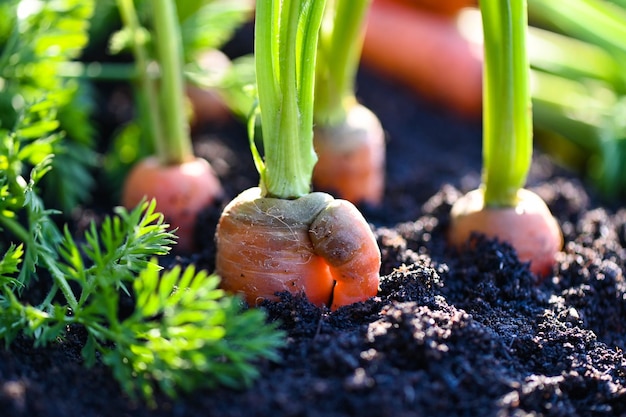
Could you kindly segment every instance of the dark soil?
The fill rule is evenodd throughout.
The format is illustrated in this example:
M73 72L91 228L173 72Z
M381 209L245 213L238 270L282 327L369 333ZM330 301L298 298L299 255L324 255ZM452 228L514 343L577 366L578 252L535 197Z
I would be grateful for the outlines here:
M292 295L264 306L271 320L278 320L289 336L280 363L260 362L261 376L248 390L202 390L174 401L160 395L156 410L128 400L104 364L86 370L80 357L81 333L70 330L68 339L46 348L35 348L29 340L19 340L8 349L0 349L0 416L277 416L626 416L626 334L626 287L623 274L626 258L626 210L613 208L599 201L583 181L557 167L537 150L528 186L546 200L561 226L566 240L552 277L539 283L508 245L477 238L474 250L458 255L446 249L444 238L449 207L460 194L478 185L480 174L481 121L465 120L421 100L414 94L363 69L358 81L358 97L378 114L388 133L387 197L382 208L360 207L375 231L383 256L381 292L374 299L330 313ZM220 127L208 126L196 136L197 152L209 159L223 178L230 197L257 182L243 126L234 122ZM201 224L202 250L190 257L175 260L211 269L214 255L211 235L219 210L208 211ZM111 207L89 207L82 214Z

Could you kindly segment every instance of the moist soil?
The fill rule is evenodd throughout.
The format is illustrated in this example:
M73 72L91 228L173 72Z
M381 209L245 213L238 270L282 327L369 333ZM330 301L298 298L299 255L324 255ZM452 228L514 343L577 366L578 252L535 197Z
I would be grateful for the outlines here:
M263 304L270 321L277 321L288 336L278 362L258 362L261 375L247 390L203 389L173 400L158 393L156 409L130 399L121 390L107 367L99 363L87 370L80 355L83 339L80 332L70 328L67 339L43 348L34 347L31 340L19 338L8 348L0 349L0 416L223 416L396 416L626 416L626 334L626 288L623 271L626 260L626 210L600 200L584 180L555 165L537 148L527 186L545 199L564 232L565 244L551 275L540 282L507 244L476 237L471 250L456 254L445 246L449 208L461 194L479 185L481 162L481 121L461 118L420 98L405 88L381 78L364 68L358 76L358 98L379 116L387 132L386 198L381 208L359 206L375 232L382 253L381 288L376 298L334 311L313 306L301 297L284 295L280 301ZM257 184L258 178L249 153L245 127L235 119L225 123L205 125L194 133L196 152L211 162L223 181L228 195L223 203L205 211L198 225L199 252L170 259L170 263L193 264L212 270L214 263L213 233L222 205L241 191ZM101 87L103 112L97 117L103 142L123 117L118 100L124 88ZM76 229L112 210L114 193L101 182L92 203L79 209L73 219ZM237 44L230 44L230 54L237 55Z

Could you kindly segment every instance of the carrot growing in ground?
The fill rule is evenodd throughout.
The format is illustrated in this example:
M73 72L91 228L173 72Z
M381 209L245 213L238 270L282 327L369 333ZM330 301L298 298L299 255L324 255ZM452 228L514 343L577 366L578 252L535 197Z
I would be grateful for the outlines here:
M510 243L516 250L521 261L530 262L530 270L541 277L548 274L563 243L562 235L559 227L544 201L536 194L524 188L532 157L532 123L528 59L526 48L527 15L526 0L488 0L480 3L484 31L485 63L483 126L483 179L481 187L468 193L455 202L450 212L451 220L448 236L450 245L462 249L474 231Z
M140 37L141 33L135 9L132 0L117 0L125 25L134 33L133 50L139 71L141 86L146 96L149 108L150 134L155 143L156 154L139 161L131 170L125 181L122 194L122 204L128 208L134 207L144 198L156 199L158 209L172 226L177 228L178 251L191 251L194 247L194 227L198 213L222 196L222 187L207 160L194 156L184 106L184 94L180 38L175 9L171 0L156 0L152 3L155 43L157 49L160 74L160 89L156 90L155 81L149 77L147 55Z
M469 36L465 30L465 14L461 13L453 17L439 15L389 0L374 0L369 11L362 53L363 64L380 74L405 85L427 98L464 116L475 117L481 114L482 96L482 47Z
M255 65L264 153L264 161L254 145L254 116L250 122L251 151L260 175L260 185L242 192L224 209L216 230L216 273L221 276L223 289L243 294L251 306L264 299L275 299L278 292L304 293L313 304L330 305L333 309L369 298L377 293L379 281L380 252L370 227L353 204L321 192L310 192L313 167L316 161L313 145L313 102L316 47L325 1L287 0L258 0L256 6L255 45Z
M355 79L360 59L364 30L364 25L371 0L357 0L349 2L336 0L329 0L326 5L325 16L322 22L318 46L315 77L314 146L319 159L313 171L313 184L316 189L333 193L354 203L380 204L384 193L385 146L383 129L377 116L371 111L356 100L354 89Z

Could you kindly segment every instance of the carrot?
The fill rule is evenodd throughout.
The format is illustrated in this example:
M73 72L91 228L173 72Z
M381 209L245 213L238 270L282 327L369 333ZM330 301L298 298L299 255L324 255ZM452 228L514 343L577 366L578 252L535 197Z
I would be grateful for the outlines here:
M470 238L472 234L478 232L490 238L495 238L510 243L515 249L521 262L530 262L530 270L538 276L544 276L550 273L555 261L555 254L562 248L562 235L558 224L545 203L537 194L522 188L518 193L519 202L513 207L490 207L485 205L484 194L481 190L473 190L456 201L450 213L451 221L449 228L449 244L457 248L463 248Z
M363 40L364 28L370 0L357 0L350 2L331 0L327 4L318 42L315 71L314 146L319 159L313 171L313 185L317 190L326 191L355 203L367 203L378 206L381 202L384 194L385 144L383 129L377 116L371 111L358 102L355 96L355 78L358 67Z
M178 24L174 5L171 0L157 0L152 5L158 60L161 72L160 89L158 96L153 80L147 77L147 53L142 45L135 41L133 45L133 50L140 75L141 89L147 97L147 103L151 107L148 116L151 129L150 134L156 145L157 154L142 160L135 164L125 180L122 195L122 205L128 208L135 207L143 198L156 199L157 208L177 231L178 240L177 251L190 251L194 249L194 226L199 212L222 196L221 185L207 161L194 156L189 133L189 127L184 109L184 86L182 67L182 57ZM131 0L118 0L121 16L131 33L138 33L139 27L136 11Z
M330 126L318 125L314 128L314 147L319 159L313 170L313 185L319 190L326 191L355 203L368 203L372 205L380 205L384 196L385 166L385 148L384 131L378 118L371 110L358 103L349 109L344 122L339 125Z
M526 12L526 0L511 0L506 2L481 2L481 14L483 18L485 54L485 79L483 125L483 182L480 188L472 191L455 202L450 213L451 220L448 232L449 245L462 250L471 233L475 232L510 243L516 250L520 260L530 263L530 270L542 278L552 270L556 255L564 241L558 225L546 205L539 196L524 188L532 157L532 123L529 75L530 70L526 48L527 17Z
M248 304L255 305L262 299L275 300L277 292L304 293L311 302L317 305L330 305L334 309L340 306L363 300L376 294L379 280L380 254L374 237L369 227L352 204L344 200L337 200L325 193L315 192L296 199L287 199L263 197L260 188L256 187L245 191L233 200L225 209L218 226L218 254L216 262L216 270L223 280L222 287L228 291L243 293Z
M464 116L475 117L481 115L482 105L482 48L479 42L475 42L464 35L460 25L462 18L452 19L394 2L375 0L372 4L367 24L362 53L362 61L365 66L390 79L407 86L419 94Z
M128 208L134 207L141 202L144 197L154 198L157 202L157 207L164 215L166 222L177 228L178 243L175 249L181 252L190 252L195 248L194 237L195 224L199 213L203 210L216 202L222 194L222 190L220 182L209 163L204 158L194 158L178 164L163 165L156 156L150 156L136 163L125 180L122 196L122 205Z
M313 304L329 306L333 309L369 298L377 293L381 260L379 248L369 225L352 203L321 192L310 192L313 168L316 161L313 145L313 100L316 45L325 1L309 2L305 0L258 0L256 11L255 40L255 61L264 155L264 161L254 145L254 117L250 121L250 136L253 158L260 174L260 186L244 191L226 206L219 220L216 232L216 272L222 279L222 287L230 292L242 294L250 305L256 305L262 300L274 300L279 292L303 293Z

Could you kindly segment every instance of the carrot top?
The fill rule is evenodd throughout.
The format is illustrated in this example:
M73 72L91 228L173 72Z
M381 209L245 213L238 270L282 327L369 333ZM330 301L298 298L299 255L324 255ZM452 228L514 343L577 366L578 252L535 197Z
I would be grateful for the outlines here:
M313 1L299 0L257 0L256 5L255 48L255 60L258 96L265 162L251 140L254 161L260 176L260 187L266 196L281 198L297 198L310 192L312 172L317 159L313 146L313 103L316 51L319 29L326 0Z
M346 117L346 108L355 103L354 85L363 43L365 21L371 0L356 0L350 1L328 0L321 27L317 53L315 96L315 120L325 125L331 125L341 123Z
M516 204L518 190L524 187L530 166L532 155L532 123L528 57L526 52L527 4L526 0L490 0L480 2L484 33L483 150L483 185L485 205L495 207L510 207Z
M155 0L152 4L155 43L160 73L160 89L156 88L156 81L151 75L149 56L145 47L146 35L141 26L132 0L118 0L120 13L125 26L131 31L133 52L138 70L140 89L148 106L147 117L151 135L154 141L157 155L162 163L167 164L181 163L189 159L193 154L188 124L185 113L185 104L183 67L183 57L180 30L174 4L171 0Z

